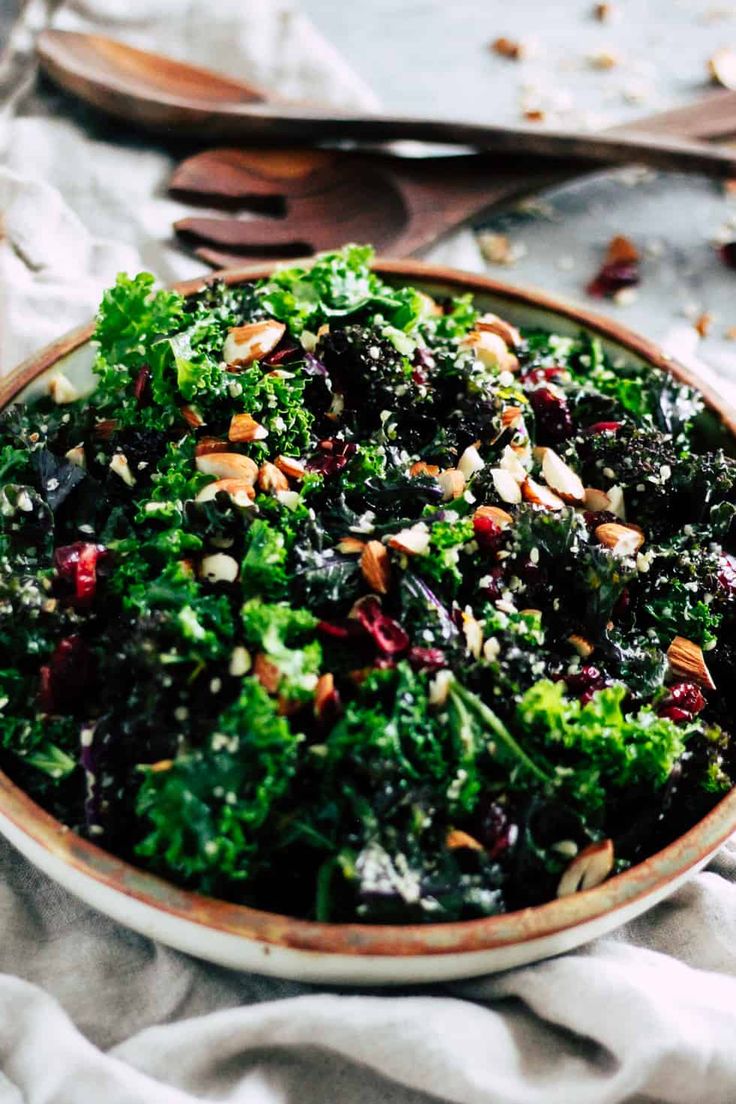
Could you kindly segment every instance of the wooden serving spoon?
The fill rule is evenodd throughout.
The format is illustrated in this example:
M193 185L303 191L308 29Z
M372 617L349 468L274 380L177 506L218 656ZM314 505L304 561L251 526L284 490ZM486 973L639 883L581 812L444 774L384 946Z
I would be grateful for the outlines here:
M533 126L511 127L437 119L343 114L330 108L277 100L251 85L95 35L48 30L39 35L38 52L42 68L56 82L90 104L114 116L160 130L185 132L212 140L233 139L255 143L306 145L341 139L375 142L402 139L413 139L492 150L503 155L528 155L609 163L637 162L657 168L723 177L736 175L736 153L726 148L706 145L666 135L642 134L626 130L597 134L567 130L541 130Z
M402 257L420 251L494 207L531 191L557 184L591 169L590 163L551 163L481 154L444 157L402 158L383 154L325 151L234 149L226 148L202 152L182 162L171 177L171 194L198 204L273 216L269 218L212 217L192 216L179 220L174 227L181 240L195 247L196 255L216 267L227 267L263 256L296 256L341 245L346 241L371 240L378 250ZM736 132L736 93L715 93L695 103L636 121L638 128L702 138Z

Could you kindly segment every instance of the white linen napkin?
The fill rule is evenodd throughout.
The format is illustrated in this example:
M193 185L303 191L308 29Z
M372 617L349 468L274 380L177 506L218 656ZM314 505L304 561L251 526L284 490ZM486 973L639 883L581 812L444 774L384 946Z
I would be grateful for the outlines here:
M736 1100L736 853L732 845L671 899L625 928L565 957L498 976L427 991L361 994L323 990L214 968L150 942L91 910L41 875L0 839L0 1104L192 1104L196 1101L227 1101L239 1104L428 1104L433 1100L465 1104L615 1104L619 1101L730 1104ZM0 215L0 362L5 368L92 313L101 291L119 269L151 268L164 281L195 274L200 267L168 243L168 226L184 209L164 195L172 161L156 144L134 145L126 131L33 86L32 34L50 18L59 27L100 29L132 43L249 76L286 92L372 107L372 96L302 15L267 0L128 0L80 0L67 4L30 0L0 62ZM464 267L481 267L473 238L465 233L442 246L437 256Z

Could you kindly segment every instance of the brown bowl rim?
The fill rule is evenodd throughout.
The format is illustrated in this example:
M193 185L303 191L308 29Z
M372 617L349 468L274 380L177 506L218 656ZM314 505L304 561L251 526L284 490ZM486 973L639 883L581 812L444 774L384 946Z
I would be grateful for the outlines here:
M0 813L49 854L81 874L159 912L221 932L269 945L328 955L403 957L481 952L557 935L623 909L630 909L707 859L736 830L736 789L727 794L703 819L659 852L595 888L526 909L475 920L406 925L332 924L302 920L208 897L178 887L115 856L73 832L38 805L0 771ZM720 395L650 341L612 320L536 289L523 289L486 277L413 260L380 259L373 264L377 272L391 279L452 288L456 293L487 294L499 299L554 313L592 332L697 388L729 433L736 437L736 416ZM73 330L30 357L0 382L0 407L5 406L44 371L91 339L93 323ZM271 275L277 263L226 270L173 285L188 296L216 278L232 284Z

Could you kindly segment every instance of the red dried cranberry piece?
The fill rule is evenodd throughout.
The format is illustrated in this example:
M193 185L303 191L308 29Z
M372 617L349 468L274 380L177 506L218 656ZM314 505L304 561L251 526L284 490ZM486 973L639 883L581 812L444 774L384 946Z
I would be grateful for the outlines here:
M416 647L411 647L408 654L408 659L412 667L416 670L434 671L443 668L446 662L445 655L441 649L436 648Z
M721 257L725 264L734 269L736 269L736 241L731 241L721 245L720 250Z
M405 630L396 621L384 614L377 598L371 596L359 605L357 612L358 620L365 630L374 640L378 647L385 655L394 656L402 654L408 650L410 643L409 637Z
M479 841L483 844L491 860L496 860L512 845L518 834L518 829L516 825L512 824L505 809L496 802L492 802L483 810L480 820L478 834Z
M151 373L150 365L145 364L141 368L136 379L134 389L134 393L136 401L139 406L143 405L150 379Z
M620 429L623 423L619 421L599 421L585 428L585 433L591 435L596 435L602 433L615 433Z
M564 680L568 689L573 695L578 696L582 704L587 704L597 690L602 689L612 683L595 665L583 665L578 672L565 676Z
M97 564L100 559L108 554L104 546L88 542L77 542L71 545L57 548L54 553L54 565L59 577L74 586L76 602L81 605L87 605L95 595L97 582Z
M306 465L307 470L328 476L333 475L342 470L357 451L357 446L353 443L335 439L330 439L320 442L321 453L308 460Z
M719 559L719 568L717 574L717 579L720 585L727 591L730 598L736 596L736 557L724 552Z
M491 568L488 573L488 577L482 589L483 596L490 601L495 601L502 597L503 589L502 583L503 577L503 569L499 566Z
M347 627L338 625L322 620L317 623L317 629L325 635L340 639L347 639L349 636L349 631Z
M661 706L658 711L659 716L670 720L676 723L690 722L693 718L692 714L686 710L681 708L673 704Z
M475 537L479 546L482 550L495 552L499 549L503 539L504 529L489 516L478 515L473 518L473 528Z
M71 709L78 703L80 696L88 683L91 671L91 655L85 642L78 634L74 634L59 641L47 665L43 666L40 671L39 703L43 712L61 712Z
M668 695L658 710L660 715L671 715L664 711L675 707L687 713L690 719L702 711L706 705L706 700L699 687L691 682L681 682L670 687Z
M292 358L297 353L301 352L298 346L282 338L282 342L270 353L262 359L261 363L273 366L278 365Z
M620 523L620 519L616 515L609 511L604 510L594 512L592 511L583 511L583 518L589 530L592 530L603 524L614 523Z
M586 289L589 295L597 297L611 297L624 288L635 286L640 283L640 271L639 264L634 261L613 261L603 265L595 277L591 280Z
M525 385L529 384L533 385L556 379L563 375L565 371L562 367L556 366L550 367L536 367L525 370L522 370L522 383Z
M40 681L38 698L40 712L49 713L53 712L54 706L54 701L52 689L51 669L49 665L44 665L39 670Z
M571 436L573 432L573 421L566 400L547 387L542 387L528 392L527 396L535 416L539 437L552 442L561 442Z
M629 608L631 603L630 593L628 588L624 588L613 608L612 612L613 618L619 618L625 615Z

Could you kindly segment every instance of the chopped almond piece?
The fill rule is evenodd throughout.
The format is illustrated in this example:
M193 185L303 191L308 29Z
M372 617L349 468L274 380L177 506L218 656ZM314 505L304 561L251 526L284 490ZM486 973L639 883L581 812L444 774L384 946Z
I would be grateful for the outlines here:
M407 555L425 555L429 549L430 539L430 534L425 524L420 522L411 527L404 529L393 535L388 540L388 545L392 548Z
M260 489L265 493L275 493L279 491L289 491L289 484L287 478L274 464L267 461L262 464L258 472L257 482Z
M365 546L365 542L353 536L345 536L339 541L336 547L341 554L346 555L361 554Z
M684 637L675 636L667 651L667 657L671 671L678 677L689 681L693 681L707 689L715 690L716 686L705 662L702 650L698 645Z
M546 117L545 111L540 108L526 108L523 112L524 119L529 122L543 122Z
M644 533L637 527L611 522L598 525L594 532L596 538L601 544L610 549L618 556L632 556L640 549L644 542Z
M542 460L542 472L549 487L554 491L567 503L581 503L586 493L582 482L578 476L559 456L552 448L546 448Z
M282 455L278 455L274 462L276 466L283 474L292 479L299 480L303 479L306 474L306 466L298 459Z
M361 571L365 580L372 590L385 594L388 590L390 579L390 562L387 549L380 541L372 540L365 545L361 555L360 564Z
M611 840L607 839L589 845L574 858L564 872L558 885L557 894L558 898L570 895L581 890L591 889L605 881L613 869L614 861L614 848Z
M509 346L513 348L517 346L521 343L521 335L518 329L510 323L496 315L491 313L485 313L475 322L475 328L481 331L494 333L501 337L504 342Z
M265 439L268 435L268 430L254 419L247 413L233 415L228 432L228 439L232 442L251 442Z
M588 60L591 67L600 70L609 70L614 68L620 64L620 56L611 50L604 49L595 52L589 56Z
M223 348L223 359L230 368L244 367L266 356L278 345L286 330L285 325L272 319L248 324L230 329Z
M255 658L253 668L253 673L268 694L276 694L281 680L281 673L278 667L262 653L258 653Z
M517 428L523 417L523 410L519 407L513 406L509 406L502 411L500 420L501 424L504 429Z
M564 503L562 499L547 487L529 477L521 484L521 491L524 498L533 504L541 506L546 509L552 511L558 511L564 509Z
M715 51L713 55L708 59L708 69L712 82L720 85L731 90L736 90L736 51L731 48L725 47Z
M568 641L582 659L586 659L591 655L594 650L594 645L586 638L580 634L575 633L570 635Z
M709 333L713 320L713 316L710 312L706 311L700 314L693 324L696 331L701 338L705 338Z
M338 700L334 681L334 677L332 673L325 673L320 676L315 687L314 700L314 712L318 718L323 718L329 709L331 713Z
M218 493L226 493L234 504L241 507L249 507L255 496L255 490L252 482L235 478L223 478L208 484L200 490L195 499L196 502L203 502L212 501Z
M195 456L205 455L209 453L218 452L227 452L228 444L225 440L212 437L203 437L197 443L195 447Z
M217 453L213 452L195 457L195 462L197 469L204 474L210 475L219 479L231 478L238 479L254 484L258 474L258 467L251 458L238 453L224 452Z
M511 60L520 60L525 56L526 52L524 44L520 42L501 35L490 44L490 49L498 55Z
M437 476L437 480L441 487L443 492L443 499L446 501L460 497L463 493L465 488L465 477L461 471L457 469L446 469Z
M612 4L605 2L599 2L594 5L593 14L596 19L600 22L608 22L611 18L614 10Z
M467 334L460 345L460 349L471 349L477 358L483 365L503 371L515 371L518 367L518 361L515 355L510 352L505 341L496 333L485 330L475 329Z
M454 850L465 849L479 851L483 850L482 844L477 840L466 832L462 830L453 829L448 832L446 840L446 846L448 850Z
M458 461L458 470L462 473L466 480L471 478L477 472L483 469L486 466L477 449L474 445L469 445L463 452Z
M202 416L196 407L192 405L185 405L180 408L180 412L185 422L192 428L199 428L205 424Z
M473 517L488 517L498 525L503 528L509 525L513 524L513 516L501 508L493 506L481 505L475 511Z
M622 235L616 235L611 239L609 243L605 260L605 264L626 264L635 263L640 260L640 254L638 249L634 243L628 238Z
M583 502L583 504L588 511L595 513L606 510L610 510L611 506L609 497L604 491L594 488L585 488Z
M501 500L509 504L515 504L520 503L522 498L520 486L511 472L503 468L497 468L492 470L491 474L495 489Z

